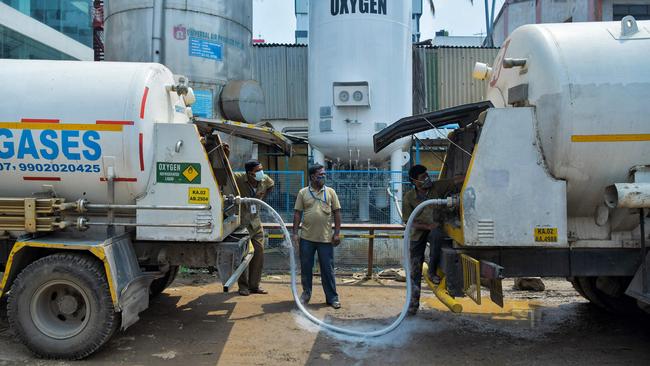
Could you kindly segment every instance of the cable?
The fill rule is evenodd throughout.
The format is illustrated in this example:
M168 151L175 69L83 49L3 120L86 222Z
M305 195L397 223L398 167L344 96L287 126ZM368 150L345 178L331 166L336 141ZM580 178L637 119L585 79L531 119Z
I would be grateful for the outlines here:
M397 328L404 319L407 313L410 301L411 294L410 261L410 230L414 220L421 210L430 205L443 206L450 206L453 202L453 198L441 199L431 199L423 202L416 207L410 216L406 225L403 246L403 264L406 275L406 300L400 315L388 327L373 331L362 331L340 327L326 323L312 315L301 303L297 288L297 283L295 250L291 242L291 236L284 222L279 214L269 205L265 202L261 200L253 198L238 198L243 203L253 203L258 204L267 209L271 214L276 222L280 224L283 233L285 237L283 244L289 250L290 256L291 280L291 288L295 303L301 312L313 323L326 329L336 333L362 338L371 338L385 335Z

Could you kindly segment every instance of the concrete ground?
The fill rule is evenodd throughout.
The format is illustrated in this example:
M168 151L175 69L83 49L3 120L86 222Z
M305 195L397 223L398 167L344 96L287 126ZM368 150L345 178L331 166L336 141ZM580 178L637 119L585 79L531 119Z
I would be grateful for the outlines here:
M427 290L423 294L422 309L417 316L409 318L394 332L377 339L361 340L335 335L317 328L299 314L291 296L288 276L267 276L263 284L270 294L245 297L220 292L221 288L215 277L208 274L182 276L160 296L154 300L139 322L124 332L119 333L99 352L82 362L45 361L34 359L25 347L18 343L4 319L0 320L0 365L219 365L319 365L324 364L365 365L391 364L416 365L650 365L650 321L646 318L627 318L604 313L595 309L578 296L569 283L560 279L545 280L547 290L540 293L511 291L512 281L505 281L504 288L508 301L504 310L492 305L480 309L463 300L466 312L462 315L450 314ZM345 326L370 327L389 323L400 310L404 300L404 284L388 280L357 281L351 278L338 278L343 309L335 310L325 306L321 288L316 286L310 309L318 316Z

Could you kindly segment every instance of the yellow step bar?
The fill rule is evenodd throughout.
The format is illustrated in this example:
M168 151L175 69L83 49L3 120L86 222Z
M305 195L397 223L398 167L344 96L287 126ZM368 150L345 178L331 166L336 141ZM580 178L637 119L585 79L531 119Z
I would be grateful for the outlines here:
M462 305L454 298L448 293L446 286L446 279L442 273L439 268L437 274L441 277L441 281L438 285L434 284L429 276L428 271L428 264L424 261L423 268L423 272L424 278L427 284L433 292L436 297L446 306L454 313L461 313L463 309Z

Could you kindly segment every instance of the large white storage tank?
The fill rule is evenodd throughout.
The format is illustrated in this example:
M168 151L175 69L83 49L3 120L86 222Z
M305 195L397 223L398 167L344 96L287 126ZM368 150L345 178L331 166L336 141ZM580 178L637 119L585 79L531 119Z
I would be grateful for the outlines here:
M372 135L394 121L412 114L411 2L390 0L360 0L355 2L332 0L330 1L310 1L309 62L309 141L311 146L326 157L344 165L351 165L366 168L368 159L376 164L387 160L393 151L404 148L406 140L399 141L378 156L373 151ZM323 161L317 152L314 159Z
M309 141L314 162L324 163L327 158L341 168L350 170L369 169L369 165L400 172L407 159L403 151L409 139L399 140L379 154L374 154L372 135L393 122L412 114L412 60L411 31L412 1L370 0L349 1L331 0L327 1L310 1L308 116L309 124ZM394 174L393 180L396 195L401 199L401 174ZM401 221L394 206L391 211L391 221ZM360 219L367 217L367 207L360 207ZM363 197L362 201L368 202L368 197Z

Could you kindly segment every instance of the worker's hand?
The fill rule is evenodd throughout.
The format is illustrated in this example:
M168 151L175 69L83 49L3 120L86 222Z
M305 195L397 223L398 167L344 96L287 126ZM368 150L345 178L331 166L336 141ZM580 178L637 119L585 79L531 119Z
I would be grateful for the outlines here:
M230 154L230 148L229 144L224 142L222 145L223 145L224 152L227 158L229 158Z
M339 245L341 242L340 234L334 234L332 239L332 243L335 247Z
M298 248L300 239L298 234L297 233L293 233L291 238L292 240L293 245Z

